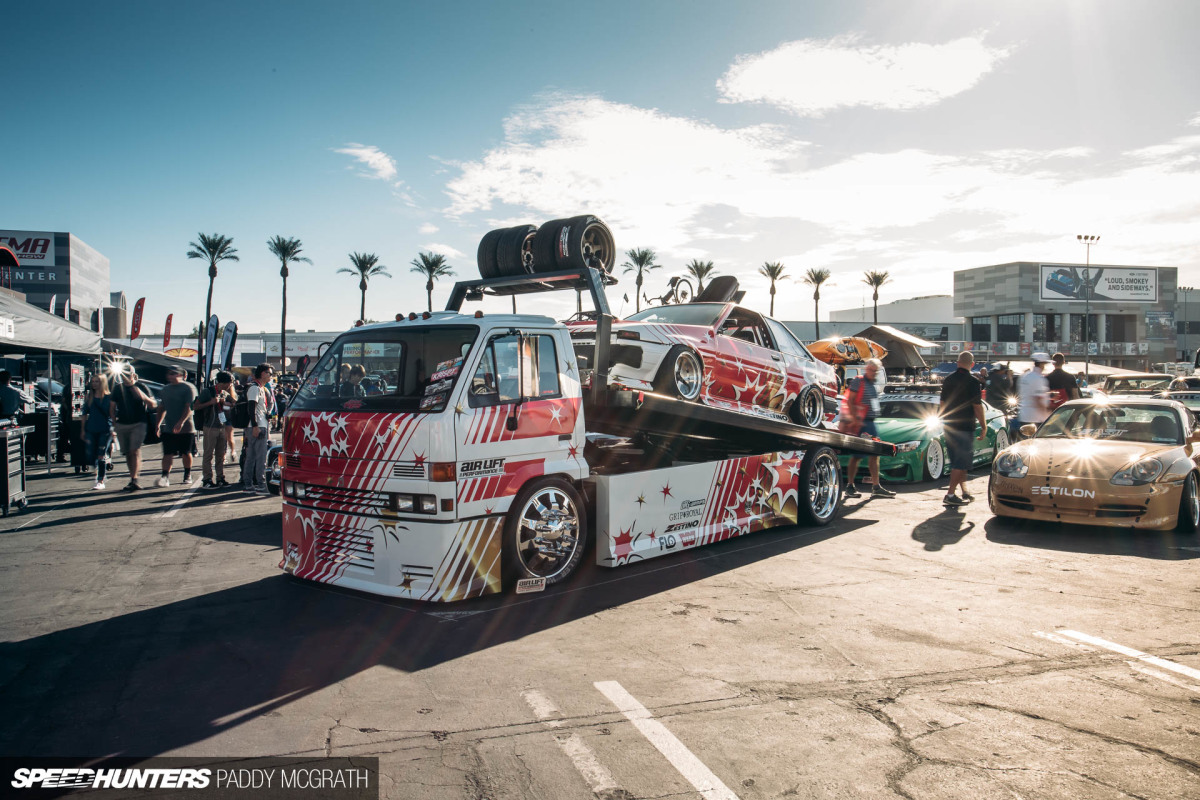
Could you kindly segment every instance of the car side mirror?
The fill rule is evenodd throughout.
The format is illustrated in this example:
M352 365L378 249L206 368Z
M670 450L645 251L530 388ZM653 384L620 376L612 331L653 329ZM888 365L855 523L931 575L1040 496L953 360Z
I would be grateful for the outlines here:
M1037 430L1037 425L1030 423L1020 426L1020 432L1023 437L1028 438L1033 437Z

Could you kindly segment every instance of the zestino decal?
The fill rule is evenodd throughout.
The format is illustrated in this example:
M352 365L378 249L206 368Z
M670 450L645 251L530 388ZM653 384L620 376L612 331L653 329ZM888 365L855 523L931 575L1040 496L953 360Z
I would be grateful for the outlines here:
M505 457L460 462L457 473L459 478L469 478L499 475L504 473Z
M1095 491L1086 489L1051 486L1033 486L1030 490L1033 495L1057 496L1081 498L1095 499Z
M699 520L691 520L693 521L673 524L667 527L665 531L668 533L695 528L699 527Z

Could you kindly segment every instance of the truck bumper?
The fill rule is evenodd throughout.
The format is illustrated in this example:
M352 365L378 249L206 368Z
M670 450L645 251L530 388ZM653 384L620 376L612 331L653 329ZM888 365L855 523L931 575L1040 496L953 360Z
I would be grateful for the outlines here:
M449 602L501 592L503 516L493 516L457 521L396 520L316 510L285 501L283 508L283 558L278 567L298 578L350 588L374 594L436 602Z

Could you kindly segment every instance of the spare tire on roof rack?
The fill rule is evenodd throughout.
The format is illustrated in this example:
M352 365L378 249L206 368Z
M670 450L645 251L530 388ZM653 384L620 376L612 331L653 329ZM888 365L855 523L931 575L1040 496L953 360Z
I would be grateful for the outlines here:
M495 278L500 276L497 258L497 246L501 237L508 229L497 229L489 232L482 237L477 251L477 264L481 277L485 279Z
M615 240L611 231L603 221L593 215L582 215L576 217L552 220L539 227L533 241L532 251L535 272L547 272L569 269L595 268L606 274L611 272L615 264L616 253Z
M534 259L532 247L537 227L531 224L517 226L505 230L499 239L496 248L496 258L500 276L513 277L533 272Z

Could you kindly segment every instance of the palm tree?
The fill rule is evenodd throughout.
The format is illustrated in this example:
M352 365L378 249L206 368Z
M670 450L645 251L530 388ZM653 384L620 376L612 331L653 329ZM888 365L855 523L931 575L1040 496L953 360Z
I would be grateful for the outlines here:
M878 306L879 288L889 281L891 275L886 271L866 271L864 274L863 282L873 288L873 305L874 309L873 324L878 325Z
M446 265L446 257L441 254L435 254L431 252L420 252L417 258L411 261L412 267L411 272L425 275L427 279L426 286L428 305L428 310L432 312L432 293L434 281L442 277L452 276L456 274L453 269Z
M831 271L823 268L809 268L806 273L803 282L808 285L814 287L813 297L814 301L815 339L820 339L819 328L819 312L820 286L831 278Z
M376 254L359 253L355 252L348 255L353 266L353 268L339 268L338 273L356 274L360 276L359 287L361 293L360 320L365 320L365 297L368 285L368 279L377 276L392 277L385 266L378 263L379 258Z
M306 264L312 264L312 259L303 257L299 254L304 252L299 239L286 239L282 236L277 236L266 241L266 246L280 261L280 276L283 280L283 306L280 315L280 372L286 372L288 364L288 264L299 264L301 260Z
M759 268L759 273L765 277L769 278L771 283L770 290L771 299L770 304L770 316L774 317L774 302L776 291L776 281L782 278L786 270L786 266L779 262L766 262L763 266Z
M662 268L660 264L655 263L656 254L654 250L646 248L637 248L626 251L626 255L630 260L622 264L624 273L636 272L636 294L635 298L637 311L640 311L640 302L645 273L655 269Z
M686 267L687 271L697 279L697 286L696 293L699 294L703 292L704 286L704 281L712 276L715 270L714 265L712 261L703 262L697 259L693 259Z
M199 243L189 242L188 258L204 259L209 262L209 283L206 304L206 311L201 325L206 327L211 317L212 297L215 278L217 274L217 264L222 260L239 261L236 249L232 247L233 239L220 234L207 235L203 233L198 234ZM198 350L202 362L204 353L204 337L200 336L198 340Z

